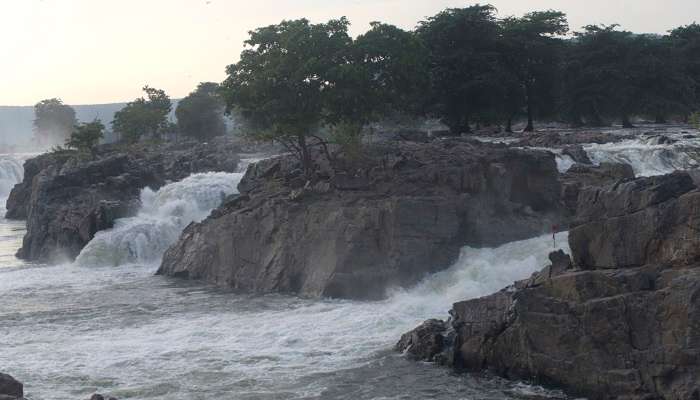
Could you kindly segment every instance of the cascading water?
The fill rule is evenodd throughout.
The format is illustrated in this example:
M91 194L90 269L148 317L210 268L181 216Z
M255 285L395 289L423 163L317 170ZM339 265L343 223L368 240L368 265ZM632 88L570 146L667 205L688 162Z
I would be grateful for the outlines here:
M427 318L445 318L453 302L489 294L544 267L553 245L551 234L490 249L463 248L458 261L451 268L431 276L412 289L394 289L386 301L372 302L303 299L281 295L243 296L189 282L152 276L153 266L131 266L127 268L84 268L75 264L10 271L0 281L0 293L5 301L0 313L0 331L4 332L0 364L27 382L39 382L30 388L34 399L82 398L99 389L120 398L173 400L223 398L250 399L374 399L420 398L526 399L533 388L493 378L455 375L444 369L413 362L389 350L400 336ZM540 398L564 398L559 392L539 391ZM557 242L568 252L566 233L557 234Z
M237 185L244 174L238 173L218 173L194 174L181 181L169 184L156 191L146 188L141 192L141 208L136 216L117 220L113 229L98 232L77 257L76 264L83 266L115 266L134 263L147 264L158 262L166 249L176 241L182 231L189 223L202 220L227 196L237 192Z
M2 200L2 206L4 209L4 201L7 197L14 186L22 180L23 176L23 171L22 160L17 157L10 155L0 155L0 200Z
M645 135L634 139L624 140L616 143L594 144L585 145L584 149L593 163L598 164L602 162L625 163L631 165L636 176L649 176L666 174L678 170L687 170L697 168L700 164L700 138L686 136L676 133L664 133L664 136L654 135Z

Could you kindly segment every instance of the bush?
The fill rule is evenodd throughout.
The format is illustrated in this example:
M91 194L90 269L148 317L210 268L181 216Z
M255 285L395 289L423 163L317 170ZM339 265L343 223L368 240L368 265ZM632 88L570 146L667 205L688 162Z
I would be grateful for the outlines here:
M83 123L76 125L70 137L65 143L67 147L83 152L86 152L90 150L99 143L99 140L103 138L104 134L103 132L105 127L100 120L97 119L89 123Z
M700 111L699 111L690 115L689 121L691 125L695 127L696 129L700 129Z

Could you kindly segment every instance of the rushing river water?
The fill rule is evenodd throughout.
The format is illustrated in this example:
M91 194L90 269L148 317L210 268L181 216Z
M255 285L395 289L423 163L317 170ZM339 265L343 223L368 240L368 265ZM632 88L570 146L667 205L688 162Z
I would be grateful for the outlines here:
M494 249L464 248L458 261L449 269L431 276L413 288L391 291L386 301L373 302L309 299L281 295L251 296L236 294L200 283L153 276L163 251L189 222L202 219L227 195L235 192L241 174L208 173L195 175L157 190L143 189L141 210L136 217L120 220L112 230L99 233L73 264L56 265L27 264L13 257L24 233L24 224L0 219L0 369L24 382L28 400L82 399L97 391L125 399L191 400L196 399L496 399L567 398L559 392L483 375L460 375L426 363L415 363L391 350L400 335L428 318L443 318L453 302L490 294L544 267L553 245L551 235L508 244ZM6 196L12 184L21 178L21 159L0 158L0 195ZM567 251L566 233L560 233L555 241ZM596 150L588 150L596 160Z

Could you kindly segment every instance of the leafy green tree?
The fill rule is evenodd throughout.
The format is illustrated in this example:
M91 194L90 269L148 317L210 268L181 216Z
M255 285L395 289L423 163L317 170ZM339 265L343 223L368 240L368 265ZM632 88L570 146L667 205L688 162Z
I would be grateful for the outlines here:
M629 125L628 117L631 110L630 104L626 104L633 86L629 86L629 79L626 71L627 61L633 49L633 35L629 32L616 30L617 25L605 26L591 26L584 27L584 32L576 32L575 37L569 47L565 63L563 76L565 77L564 90L565 95L564 104L567 113L573 121L585 120L588 125L599 126L604 124L604 118L622 117L624 125Z
M690 83L693 96L691 103L691 108L695 110L700 109L700 24L694 23L689 25L679 27L671 31L669 36L676 58L683 69Z
M365 76L370 86L370 92L361 98L364 103L373 105L374 109L379 111L380 117L388 113L398 112L414 114L421 114L425 105L425 95L429 88L428 61L428 50L418 36L412 32L405 31L395 26L378 22L372 22L370 30L357 38L353 45L354 63L366 71Z
M496 119L499 108L506 96L506 89L502 83L503 69L500 61L501 29L495 15L495 8L490 5L476 5L460 9L448 9L420 23L417 32L429 50L429 71L431 83L431 92L432 112L443 120L455 134L470 132L470 123L476 120L487 122Z
M630 109L637 114L650 116L654 117L657 123L665 123L667 115L676 114L686 115L691 111L695 96L693 87L694 83L686 73L678 53L674 51L670 37L653 35L635 35L633 49L626 63L626 69L631 89L625 104L630 104Z
M516 104L521 103L514 97L519 93L525 96L522 102L526 105L527 119L527 125L524 130L528 132L534 131L534 119L535 113L541 114L552 113L555 108L555 88L552 84L556 79L559 69L561 52L563 48L563 42L560 37L568 32L568 26L566 15L562 12L550 10L546 11L531 12L519 18L509 17L502 20L504 46L503 50L504 66L510 73L509 77L515 77L520 85L520 90L510 86L512 81L507 80L501 81L510 89L506 92L509 100L505 103Z
M137 98L115 114L112 124L113 129L125 142L132 143L139 141L143 137L150 137L154 139L159 139L163 133L167 131L169 127L169 123L167 117L172 109L172 104L170 99L164 91L146 86L142 89L146 93L146 97Z
M336 85L336 80L339 75L338 66L346 63L352 41L348 34L349 23L346 17L320 24L312 24L306 19L288 21L250 31L250 38L244 43L248 46L241 54L240 61L227 67L228 78L222 83L222 93L228 110L236 109L257 128L249 132L256 137L277 140L298 155L307 175L311 174L313 167L309 152L308 138L320 124L324 122L326 105ZM349 73L359 73L356 69Z
M219 93L219 84L211 82L205 82L199 84L195 91L191 93L179 102L175 112L179 133L184 135L202 140L208 140L214 137L226 134L226 126L224 120L224 102Z
M58 97L41 101L34 106L35 115L35 119L33 123L34 129L35 140L39 146L44 147L63 143L69 136L76 122L75 112L73 108L64 104Z
M105 127L99 119L95 119L94 121L87 123L81 123L75 126L70 138L65 143L67 147L75 149L82 152L87 152L97 145L104 136L104 131Z

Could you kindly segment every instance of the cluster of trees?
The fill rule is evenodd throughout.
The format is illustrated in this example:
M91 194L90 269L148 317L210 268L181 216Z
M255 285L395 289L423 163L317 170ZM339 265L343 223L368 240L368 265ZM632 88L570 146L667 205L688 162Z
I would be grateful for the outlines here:
M112 128L121 142L134 143L144 139L159 140L166 134L178 134L202 140L207 140L226 133L226 125L224 121L224 100L219 94L219 84L210 82L200 83L197 89L181 100L176 108L177 124L170 123L168 116L172 109L172 103L168 95L162 90L144 86L145 95L127 103L125 107L115 113L112 123ZM35 105L35 114L34 127L36 144L43 148L64 145L68 148L86 151L98 144L105 135L105 126L99 119L86 123L77 123L75 109L56 98L41 101Z
M681 26L664 35L636 34L611 26L590 25L570 35L565 13L551 10L531 12L519 17L499 18L493 5L476 5L464 8L447 9L419 23L415 30L409 31L375 21L367 32L353 39L348 32L350 23L345 17L314 25L304 18L252 30L238 62L227 67L227 78L220 84L205 81L180 102L176 110L177 126L167 120L173 104L165 91L145 86L145 96L135 99L114 115L112 127L123 141L133 143L145 138L158 139L170 133L206 140L226 132L224 112L246 119L249 133L257 138L277 140L298 154L305 167L309 167L309 146L322 145L334 140L352 147L359 139L364 127L390 115L439 118L455 134L469 133L475 125L500 125L510 132L514 119L527 119L526 131L534 131L536 119L567 121L574 125L602 125L616 120L629 127L633 116L644 116L663 122L670 117L682 117L690 122L693 111L700 110L700 24ZM69 133L77 131L74 111L56 98L36 104L36 136L40 142L53 135L67 141ZM81 125L81 134L98 131L96 122Z
M557 119L577 125L601 125L616 120L629 127L632 116L650 116L661 122L671 116L687 117L700 105L700 25L694 24L678 28L665 35L636 34L621 30L616 26L588 26L570 36L565 13L550 10L527 13L520 17L499 18L491 5L475 5L470 7L446 10L420 23L414 31L405 31L387 24L373 23L369 32L354 39L348 35L349 21L344 18L315 25L306 20L287 21L252 31L239 61L227 68L227 77L220 89L228 110L239 112L255 125L255 136L274 138L298 153L306 165L308 141L315 141L319 125L351 133L389 113L438 117L456 134L469 133L474 125L499 124L510 130L514 118L527 118L526 132L534 130L536 119Z

